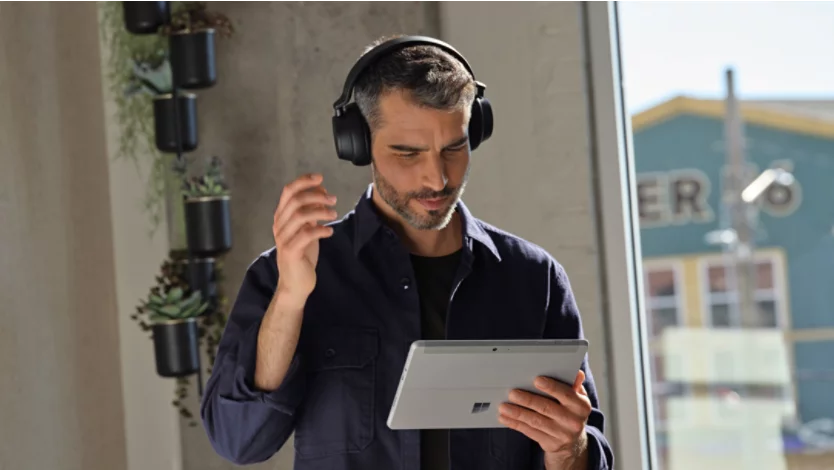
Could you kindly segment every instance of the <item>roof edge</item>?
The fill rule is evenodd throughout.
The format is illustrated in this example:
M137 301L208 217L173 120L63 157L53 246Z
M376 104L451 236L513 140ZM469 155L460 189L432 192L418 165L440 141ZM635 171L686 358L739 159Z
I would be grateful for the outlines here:
M745 124L759 126L783 131L834 139L834 122L821 119L798 115L771 109L741 100L740 109ZM632 116L631 125L633 132L653 127L680 115L691 115L715 119L723 120L725 115L725 102L721 100L698 99L685 96L678 96Z

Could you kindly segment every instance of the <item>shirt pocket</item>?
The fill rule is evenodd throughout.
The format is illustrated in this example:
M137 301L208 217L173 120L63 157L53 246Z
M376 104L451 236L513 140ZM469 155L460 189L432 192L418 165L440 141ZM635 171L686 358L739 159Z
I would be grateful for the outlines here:
M369 446L374 438L376 360L378 353L378 333L375 329L352 328L334 328L314 332L309 336L303 359L307 373L306 393L296 421L294 443L297 457L302 459L360 452Z

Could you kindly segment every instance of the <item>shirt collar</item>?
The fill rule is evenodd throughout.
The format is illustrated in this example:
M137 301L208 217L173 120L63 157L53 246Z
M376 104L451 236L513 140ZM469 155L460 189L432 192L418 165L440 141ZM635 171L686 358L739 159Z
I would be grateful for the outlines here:
M373 184L369 184L357 204L355 210L356 223L354 229L354 251L356 255L383 226L383 222L373 204L372 198ZM501 258L493 240L478 219L473 216L463 201L459 201L456 208L461 217L464 235L464 247L470 250L474 249L471 242L475 241L486 247L500 262Z

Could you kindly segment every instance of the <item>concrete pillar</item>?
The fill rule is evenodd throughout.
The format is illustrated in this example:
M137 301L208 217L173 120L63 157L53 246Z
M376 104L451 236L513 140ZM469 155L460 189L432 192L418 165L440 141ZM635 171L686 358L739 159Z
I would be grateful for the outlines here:
M485 220L542 246L564 266L570 278L590 344L589 359L601 397L603 412L609 410L606 353L601 299L598 236L591 164L591 124L583 24L579 2L490 2L474 7L472 3L444 2L440 4L441 36L466 56L478 78L487 85L486 95L491 100L495 114L495 130L492 138L474 153L471 180L465 198L473 213Z
M120 312L117 307L106 147L99 67L98 34L95 4L7 3L0 5L0 178L0 398L0 468L90 470L126 468L126 454L118 328Z

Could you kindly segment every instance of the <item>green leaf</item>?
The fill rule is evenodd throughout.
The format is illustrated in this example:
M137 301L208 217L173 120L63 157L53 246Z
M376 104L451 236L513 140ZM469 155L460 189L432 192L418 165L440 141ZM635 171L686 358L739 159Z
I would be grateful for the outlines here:
M174 304L180 302L184 294L183 289L179 287L174 287L168 294L167 299L167 303Z
M158 311L161 313L172 318L176 318L180 316L181 310L178 305L165 305Z
M201 295L200 291L194 291L188 298L184 300L180 303L180 307L184 310L193 306L197 304L201 300Z

